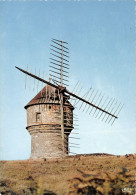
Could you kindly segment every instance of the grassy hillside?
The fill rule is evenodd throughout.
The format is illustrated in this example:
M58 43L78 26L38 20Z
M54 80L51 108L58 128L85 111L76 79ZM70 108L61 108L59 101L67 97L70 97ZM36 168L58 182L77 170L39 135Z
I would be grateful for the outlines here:
M10 194L14 195L33 194L37 195L50 194L64 195L71 194L84 194L88 195L99 194L109 195L118 194L136 194L135 190L136 170L136 155L117 156L105 154L94 154L90 155L81 155L71 156L61 159L50 159L32 160L10 161L0 161L0 190L1 194Z

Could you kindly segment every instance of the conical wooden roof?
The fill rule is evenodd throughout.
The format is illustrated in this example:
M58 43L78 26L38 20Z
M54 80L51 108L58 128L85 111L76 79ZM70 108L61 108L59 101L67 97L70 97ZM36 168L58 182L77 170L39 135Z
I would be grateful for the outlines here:
M54 102L55 104L54 100L54 98L57 103L58 103L59 98L58 94L58 90L53 87L49 85L46 85L31 101L25 106L25 110L26 109L30 106L38 104L42 104L41 103L40 99L44 98L47 100L45 101L44 102L45 104L49 103L53 103ZM70 102L67 101L67 105L68 104L73 107L70 103ZM43 103L43 101L41 102Z

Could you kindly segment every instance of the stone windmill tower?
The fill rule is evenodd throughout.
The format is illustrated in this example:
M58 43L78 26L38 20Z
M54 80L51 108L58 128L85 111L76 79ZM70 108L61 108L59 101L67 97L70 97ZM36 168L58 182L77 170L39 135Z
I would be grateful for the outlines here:
M77 84L71 93L67 88L68 76L69 62L68 57L69 51L66 46L67 42L60 41L52 38L52 44L54 43L56 45L51 45L51 50L56 53L51 53L54 57L50 59L51 67L50 74L50 81L45 80L40 77L33 74L20 68L16 67L19 70L29 76L47 85L24 107L27 111L27 129L30 134L32 139L32 143L31 158L37 158L62 157L66 156L69 152L68 148L69 146L69 136L73 128L73 112L74 108L70 102L69 98L70 99L74 98L74 101L81 102L80 109L84 106L83 111L89 112L91 114L96 118L101 119L106 122L113 124L117 118L123 106L115 100L115 98L104 97L101 92L99 93L91 88L89 90L83 97L79 96L80 89L77 93Z
M47 85L24 107L27 111L27 127L26 127L29 132L31 136L31 158L52 158L63 157L68 154L68 139L69 135L73 128L73 111L74 107L69 103L68 99L69 97L65 95L64 102L64 116L65 120L64 127L64 152L63 149L63 145L61 137L61 120L60 101L59 97L58 90L57 90L49 85Z

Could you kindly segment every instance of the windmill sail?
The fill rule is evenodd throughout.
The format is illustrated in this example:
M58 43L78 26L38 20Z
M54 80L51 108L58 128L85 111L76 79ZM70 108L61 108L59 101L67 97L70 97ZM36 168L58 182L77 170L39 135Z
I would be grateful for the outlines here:
M53 87L57 89L58 89L59 93L61 93L65 94L65 93L81 101L88 105L92 108L92 107L96 109L94 110L98 110L101 114L99 115L99 113L95 111L96 113L95 117L96 116L100 116L99 117L100 119L103 115L104 114L108 116L109 116L109 120L107 120L108 123L109 121L113 123L112 119L111 121L112 117L114 121L118 118L118 115L114 115L119 111L122 106L121 103L119 106L117 103L116 108L114 104L114 108L112 110L113 112L112 113L107 110L112 106L111 102L112 104L112 99L109 100L107 104L106 104L105 100L104 103L100 108L100 104L101 102L98 103L98 105L93 104L93 102L91 101L89 101L85 99L84 98L79 96L74 93L71 92L66 89L66 87L55 84L52 83L41 78L26 71L20 68L16 67L17 69L30 76L36 79ZM109 98L106 98L106 102L107 100ZM115 111L116 109L116 113ZM95 96L94 97L95 99Z
M50 61L51 65L49 65L50 69L50 76L53 82L56 82L58 85L63 86L68 86L68 85L69 79L68 81L69 75L68 76L69 63L68 65L69 61L68 51L69 49L64 45L69 43L65 42L56 39L52 39L51 49L51 53L50 53L53 57L50 58Z

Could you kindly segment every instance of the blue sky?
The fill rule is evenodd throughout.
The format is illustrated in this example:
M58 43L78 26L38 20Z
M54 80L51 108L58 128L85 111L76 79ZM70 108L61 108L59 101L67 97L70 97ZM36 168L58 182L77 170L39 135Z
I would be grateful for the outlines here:
M4 160L25 159L29 158L31 143L30 136L26 129L26 112L24 107L35 95L37 91L30 90L30 81L27 82L27 88L25 91L25 76L14 68L17 66L26 69L28 63L29 69L40 71L49 74L49 62L51 37L69 42L70 56L70 85L69 89L70 91L79 79L83 85L85 93L91 86L101 91L108 96L114 97L125 105L116 122L111 126L101 121L94 118L90 115L76 109L74 113L78 114L79 122L79 139L80 149L70 149L76 153L89 153L102 152L116 154L134 153L136 148L135 143L136 136L135 127L135 64L136 61L135 56L135 5L134 1L59 1L24 1L16 2L0 1L0 63L0 72L1 84L0 88L1 96L1 121L0 132L1 136L0 149L0 159Z

